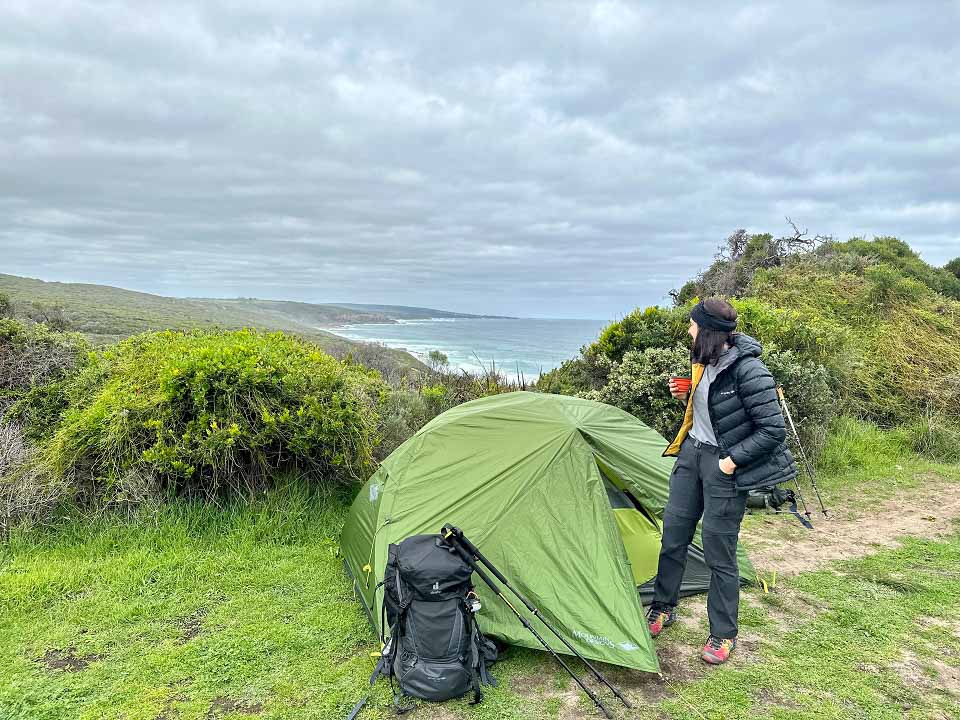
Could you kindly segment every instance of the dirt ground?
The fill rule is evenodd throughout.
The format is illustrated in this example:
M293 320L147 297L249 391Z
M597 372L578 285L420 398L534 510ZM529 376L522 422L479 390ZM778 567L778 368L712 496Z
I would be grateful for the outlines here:
M833 511L825 518L817 512L812 516L813 530L806 530L790 515L773 516L743 529L741 539L748 547L750 558L758 572L790 575L811 570L833 561L872 553L881 548L895 546L901 536L921 536L930 538L950 532L954 522L960 517L960 495L947 490L956 488L938 480L932 480L927 486L909 491L899 497L881 502L870 508L854 511Z

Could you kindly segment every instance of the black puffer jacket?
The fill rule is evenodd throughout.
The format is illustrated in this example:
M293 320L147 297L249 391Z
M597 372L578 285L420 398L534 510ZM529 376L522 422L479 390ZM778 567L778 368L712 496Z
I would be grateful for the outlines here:
M760 343L748 335L740 333L734 335L734 351L738 356L728 367L721 371L710 385L708 408L714 432L721 449L721 457L730 456L737 466L734 476L737 489L744 490L768 486L794 479L798 472L796 463L785 443L786 431L773 377L759 357L762 350ZM689 430L686 421L677 438L665 454L672 454L669 449L678 447Z

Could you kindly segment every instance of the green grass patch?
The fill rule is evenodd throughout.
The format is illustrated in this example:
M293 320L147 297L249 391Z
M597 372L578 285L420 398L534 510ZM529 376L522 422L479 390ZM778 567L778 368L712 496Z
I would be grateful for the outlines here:
M122 718L133 720L225 718L342 718L364 694L377 644L342 569L337 540L349 502L344 495L321 497L302 485L290 483L252 501L213 505L183 501L141 508L135 516L73 517L51 530L16 531L0 549L0 718ZM697 659L706 629L677 623L657 642L667 675L665 685L653 676L607 668L636 702L634 712L610 703L620 718L903 718L952 717L954 699L937 686L945 664L960 665L960 534L937 541L909 539L896 549L840 563L835 567L780 580L771 595L749 589L741 606L742 650L731 665L709 670ZM473 708L466 699L438 705L422 704L415 716L429 719L595 717L595 711L544 653L511 648L493 670L500 687L489 689L484 704ZM380 682L360 717L371 720L394 717L388 683Z

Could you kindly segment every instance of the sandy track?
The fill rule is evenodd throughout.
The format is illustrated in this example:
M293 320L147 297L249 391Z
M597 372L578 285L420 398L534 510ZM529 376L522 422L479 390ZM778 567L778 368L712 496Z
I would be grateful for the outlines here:
M960 486L938 478L924 486L906 491L900 496L854 512L833 513L826 519L816 512L813 516L814 531L805 530L789 514L766 519L760 524L743 530L740 537L748 547L750 557L758 571L793 574L817 568L829 562L869 554L881 548L896 546L900 537L907 536L935 537L954 531L954 521L960 517Z

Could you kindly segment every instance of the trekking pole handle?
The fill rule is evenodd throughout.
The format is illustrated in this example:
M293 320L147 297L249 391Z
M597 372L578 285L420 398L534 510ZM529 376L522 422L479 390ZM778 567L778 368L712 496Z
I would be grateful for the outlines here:
M510 585L506 578L487 560L480 551L463 533L461 529L453 525L447 524L442 528L441 533L446 541L450 536L455 537L458 543L478 561L482 564L502 583L509 588ZM531 603L518 594L518 598L532 613L535 609Z

